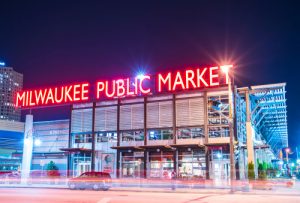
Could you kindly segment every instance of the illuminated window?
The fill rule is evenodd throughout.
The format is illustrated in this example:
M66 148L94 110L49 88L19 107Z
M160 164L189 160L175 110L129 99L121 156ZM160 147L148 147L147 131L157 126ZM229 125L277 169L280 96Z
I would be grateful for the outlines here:
M203 138L205 137L204 132L204 128L202 127L196 127L194 128L178 128L177 131L177 138L180 139L188 139Z
M121 132L121 139L123 142L138 141L144 141L144 131L142 130L137 130L135 131L125 131Z
M173 138L173 130L171 129L160 129L158 130L149 130L148 132L148 136L149 140L172 140Z

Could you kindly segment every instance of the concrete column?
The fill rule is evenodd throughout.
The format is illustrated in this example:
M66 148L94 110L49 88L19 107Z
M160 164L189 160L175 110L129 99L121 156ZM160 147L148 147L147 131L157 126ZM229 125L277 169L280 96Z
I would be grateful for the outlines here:
M249 93L248 90L245 94L246 104L246 113L247 117L246 124L246 129L247 147L248 163L253 162L254 166L255 165L254 150L253 142L254 138L253 132L254 132L251 122L251 109L250 102Z
M253 137L253 131L251 122L246 121L248 122L246 122L246 126L247 142L247 151L248 159L248 163L253 162L253 164L255 164L254 155Z
M25 127L24 136L23 154L22 158L21 177L21 183L25 185L30 174L31 164L32 159L33 143L33 115L26 115Z

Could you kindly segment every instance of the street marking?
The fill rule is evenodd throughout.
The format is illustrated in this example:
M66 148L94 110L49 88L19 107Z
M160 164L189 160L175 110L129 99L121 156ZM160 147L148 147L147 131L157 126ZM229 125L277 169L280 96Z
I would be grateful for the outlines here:
M103 198L96 203L107 203L112 199L110 198Z

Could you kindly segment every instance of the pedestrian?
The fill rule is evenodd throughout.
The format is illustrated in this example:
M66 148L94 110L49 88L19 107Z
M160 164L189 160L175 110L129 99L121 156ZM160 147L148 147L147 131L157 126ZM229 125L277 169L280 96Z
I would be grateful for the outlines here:
M173 170L171 173L171 180L172 190L175 190L176 188L176 172Z

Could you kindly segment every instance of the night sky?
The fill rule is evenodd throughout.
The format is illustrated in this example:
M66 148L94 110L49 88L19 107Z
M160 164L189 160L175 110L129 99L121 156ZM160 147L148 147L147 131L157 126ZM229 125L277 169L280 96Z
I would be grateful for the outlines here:
M5 61L7 65L24 74L24 89L72 83L78 81L88 81L92 83L98 79L134 76L140 71L151 73L167 70L183 69L187 66L213 64L224 62L234 63L237 67L236 72L236 80L239 86L287 82L289 142L292 147L300 146L300 111L298 107L300 83L299 75L300 43L300 21L299 6L296 1L227 1L223 0L215 1L133 1L60 1L56 0L46 1L25 1L1 0L0 5L0 60ZM68 117L68 107L34 110L35 120L59 119Z

